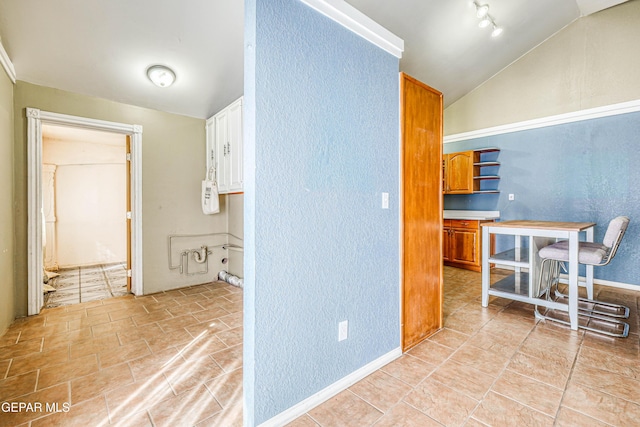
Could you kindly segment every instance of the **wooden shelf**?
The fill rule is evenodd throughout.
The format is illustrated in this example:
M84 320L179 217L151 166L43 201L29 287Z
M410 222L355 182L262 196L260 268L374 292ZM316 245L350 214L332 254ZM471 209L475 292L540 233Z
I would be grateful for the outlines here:
M499 167L500 163L495 159L495 155L484 156L484 153L497 153L501 149L494 147L488 147L460 152L450 153L443 156L443 194L494 194L499 193L497 182L500 178L496 170L482 169L492 167Z

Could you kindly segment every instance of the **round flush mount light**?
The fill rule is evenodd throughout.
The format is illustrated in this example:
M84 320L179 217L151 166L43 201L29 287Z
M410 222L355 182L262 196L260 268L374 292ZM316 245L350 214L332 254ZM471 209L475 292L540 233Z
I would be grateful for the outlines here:
M150 80L157 86L162 87L166 87L170 86L175 82L176 76L174 72L169 68L165 66L161 65L152 65L147 70L147 75Z

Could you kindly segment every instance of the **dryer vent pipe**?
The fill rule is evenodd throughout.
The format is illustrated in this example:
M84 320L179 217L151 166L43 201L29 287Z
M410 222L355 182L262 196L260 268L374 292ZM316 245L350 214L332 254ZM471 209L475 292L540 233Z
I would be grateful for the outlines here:
M219 272L218 276L219 280L225 281L233 286L240 287L238 288L243 288L243 279L231 274L224 270L223 270Z

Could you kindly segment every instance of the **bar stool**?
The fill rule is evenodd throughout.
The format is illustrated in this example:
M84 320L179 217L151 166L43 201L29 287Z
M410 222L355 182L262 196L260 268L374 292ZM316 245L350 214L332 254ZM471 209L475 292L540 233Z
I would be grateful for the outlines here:
M579 298L578 315L590 319L585 325L579 325L580 328L616 337L627 337L630 325L618 319L629 317L629 308L623 305L608 303L589 298ZM538 254L542 259L538 288L538 297L546 297L546 300L567 298L567 295L560 293L558 289L560 270L569 259L569 245L567 240L554 243L541 249ZM578 262L585 265L600 266L607 265L614 257L629 224L629 218L625 216L619 216L610 221L602 243L579 242L578 255ZM548 316L549 309L543 314L539 312L536 305L535 310L536 317L568 324L566 321ZM592 325L592 323L605 325L614 329L615 333ZM588 296L592 297L593 291L588 283Z

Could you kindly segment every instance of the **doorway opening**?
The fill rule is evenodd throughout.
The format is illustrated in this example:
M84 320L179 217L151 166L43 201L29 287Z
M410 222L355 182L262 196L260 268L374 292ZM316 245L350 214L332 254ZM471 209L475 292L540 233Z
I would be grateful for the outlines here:
M105 266L94 272L94 276L101 275L117 287L116 293L122 293L122 278L117 266L124 266L125 291L139 295L143 293L142 280L141 176L141 155L142 127L41 111L27 107L28 139L28 315L38 314L44 304L44 282L49 278L44 266L54 271L57 263L57 268L77 264ZM51 162L52 154L48 148L44 149L45 142L54 132L109 134L113 139L110 143L104 142L98 151L106 152L123 150L124 166L105 165L91 156L88 143L81 146L76 142L67 141L66 147L54 147L54 157L60 155L60 151L67 151L72 154L62 162L67 170L57 176L59 183L68 187L63 194L55 192L55 177L59 167ZM97 196L101 189L97 187L98 175L110 175L108 169L119 169L125 173L116 179L125 182L117 192L121 198L116 209L122 209L120 220L115 219L115 214L110 214L107 220L104 214L113 207L104 205L114 202ZM66 199L77 199L76 192L81 193L80 197L93 199L93 204L83 200L84 206L75 205L63 206L65 223L47 227L47 218L57 221L62 219L51 215L51 204L56 202L56 208ZM105 237L104 226L109 220L121 224L124 218L124 232L114 239L124 241L124 246L117 250L112 236ZM100 234L99 242L77 240L81 235ZM77 246L70 248L69 242L74 242ZM78 215L81 210L86 211L84 216ZM73 223L73 218L82 220Z
M49 308L126 295L130 289L127 273L129 269L128 244L129 227L126 217L129 193L127 189L128 165L126 159L128 143L128 135L45 123L42 127L43 206L44 228L43 234L45 307Z

